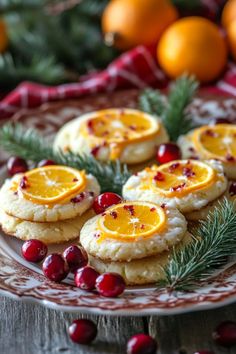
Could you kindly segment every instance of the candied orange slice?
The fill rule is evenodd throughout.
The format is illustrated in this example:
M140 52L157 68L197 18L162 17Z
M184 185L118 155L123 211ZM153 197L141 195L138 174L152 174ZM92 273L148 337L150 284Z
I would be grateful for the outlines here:
M93 112L87 120L81 125L81 133L84 135L93 137L95 146L100 144L109 145L111 149L111 159L118 159L124 147L131 143L143 141L147 140L159 134L161 127L159 121L149 114L133 109L107 109L104 110Z
M101 232L98 242L105 238L117 239L121 241L134 241L139 237L146 238L151 236L156 233L160 232L166 224L166 215L164 209L154 203L137 201L127 202L115 205L106 210L98 219L98 227Z
M142 184L141 188L146 189L153 188L160 193L168 197L177 196L182 196L194 191L202 189L214 183L216 179L216 173L214 169L210 166L203 162L195 160L177 160L169 163L164 164L160 166L155 165L150 168L146 168L147 175L142 178Z
M65 166L52 165L34 169L26 172L20 180L18 188L19 191L24 198L38 204L54 204L80 192L83 190L86 184L86 176L84 171L81 171Z
M236 162L236 125L228 124L220 124L213 126L204 126L200 128L195 130L193 134L193 141L196 149L204 158L211 159L218 159L224 162Z

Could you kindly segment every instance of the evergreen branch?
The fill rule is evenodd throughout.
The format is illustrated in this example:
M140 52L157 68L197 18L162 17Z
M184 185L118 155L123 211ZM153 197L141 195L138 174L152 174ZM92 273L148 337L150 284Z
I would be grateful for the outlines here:
M197 286L198 282L212 275L216 268L223 265L228 257L236 255L236 218L235 205L225 198L214 211L210 213L207 220L201 222L199 227L193 231L194 241L187 245L182 249L178 251L174 251L169 263L164 269L165 278L159 284L159 286L167 287L170 291L174 290L181 291L187 291Z
M138 102L140 110L141 110L150 114L154 114L158 117L162 115L165 109L164 97L160 92L160 91L147 88L140 94L139 98L139 102Z
M130 176L130 172L128 170L126 165L122 166L119 161L111 162L103 164L96 160L93 156L85 155L78 155L71 152L66 153L66 154L61 151L54 151L53 149L47 140L40 137L36 130L30 129L26 130L25 131L21 125L5 124L0 130L0 145L5 151L31 161L38 162L43 159L51 159L57 163L57 164L64 165L76 168L80 170L84 169L88 173L93 174L97 179L101 187L102 192L107 191L115 192L121 194L123 184L125 183Z
M140 109L146 112L155 116L160 117L168 133L171 141L176 141L180 135L187 133L193 126L191 121L191 117L187 109L193 98L196 93L198 87L198 83L193 77L189 77L184 75L177 80L171 88L166 103L166 97L160 93L160 91L151 89L147 89L142 92L139 97L139 105Z
M69 80L69 73L67 73L61 64L57 63L53 56L41 57L36 55L32 57L31 61L27 63L22 60L16 59L14 57L9 51L5 54L0 56L0 88L5 91L16 85L24 80L32 80L37 82L41 82L48 85L53 84L58 84Z
M187 133L192 127L191 116L186 110L188 106L191 102L193 98L196 93L198 87L198 83L193 77L189 77L184 75L178 79L170 89L168 97L168 103L167 108L163 116L163 122L169 134L171 140L176 141L180 135Z
M0 4L0 14L5 14L13 12L23 12L27 11L32 12L40 10L43 5L45 5L45 1L43 0L4 0Z
M6 26L9 40L9 45L5 53L1 56L0 78L1 76L0 88L4 90L9 90L15 86L20 82L25 80L38 82L49 85L55 85L63 82L76 81L80 75L92 70L104 69L120 52L117 50L106 46L102 39L101 26L100 22L102 13L104 8L107 4L108 0L22 0L2 0L0 3L0 14L3 18ZM41 70L43 65L46 70Z

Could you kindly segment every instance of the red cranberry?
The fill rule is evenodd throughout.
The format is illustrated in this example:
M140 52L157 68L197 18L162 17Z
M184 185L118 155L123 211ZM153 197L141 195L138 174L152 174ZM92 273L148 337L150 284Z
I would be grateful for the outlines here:
M222 322L219 326L217 326L213 333L213 338L217 344L228 347L236 344L236 322L230 321L224 321L226 322Z
M69 330L68 330L71 340L79 344L88 344L92 342L95 338L97 335L97 328L95 324L91 320L87 319L79 319L81 320L76 320L69 326Z
M180 149L177 144L173 143L160 144L157 150L156 157L157 161L161 164L167 163L171 161L181 159L181 153Z
M55 253L46 257L46 258L43 263L42 268L44 275L49 279L56 282L59 282L66 278L68 274L68 266L65 261L63 257L59 254Z
M30 239L32 240L25 241L23 245L22 246L22 254L25 259L30 262L38 262L42 261L45 257L47 253L48 249L46 243L45 245L42 241L35 239Z
M223 124L232 124L232 123L229 119L225 118L217 118L213 119L210 123L210 125Z
M157 341L148 335L144 334L138 334L133 336L128 340L127 347L127 354L155 354L157 350Z
M125 289L125 282L122 276L118 274L114 273L104 273L97 278L96 283L96 288L100 295L104 296L105 297L117 297L123 293Z
M231 186L230 184L229 192L230 196L235 196L236 194L236 182L232 182Z
M98 214L102 213L109 207L115 204L117 204L121 203L122 199L119 195L114 193L109 192L105 192L107 193L104 193L95 198L93 205L93 208L96 214Z
M63 256L67 263L69 267L70 271L74 272L77 269L85 266L88 262L88 258L87 254L84 249L75 245L72 245L70 246L64 250L63 255Z
M91 153L94 157L98 157L97 156L101 147L99 144L97 147L96 145L93 149L92 147Z
M56 164L53 160L47 159L43 159L45 160L41 160L38 164L38 167L42 167L52 165L56 165Z
M95 287L96 281L99 276L99 273L93 268L89 266L85 266L85 267L78 269L75 274L75 282L76 286L84 290L92 291Z
M11 157L8 159L7 166L8 174L12 176L18 173L23 173L27 171L28 170L28 166L26 161L23 159L19 157Z

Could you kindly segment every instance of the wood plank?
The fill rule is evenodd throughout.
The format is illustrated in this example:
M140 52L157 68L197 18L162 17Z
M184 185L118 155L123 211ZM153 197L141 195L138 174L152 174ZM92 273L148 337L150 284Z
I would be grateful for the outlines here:
M209 311L192 313L175 316L143 318L96 316L89 316L77 314L70 314L52 310L43 307L39 305L15 301L5 298L1 298L0 307L0 354L39 354L43 353L50 354L66 353L95 354L124 354L127 340L133 334L142 332L149 333L158 340L159 346L158 354L192 354L199 350L204 349L213 350L215 354L232 354L236 352L236 347L229 350L215 345L211 338L212 332L216 325L225 320L235 320L236 309L236 305L232 305L221 309ZM89 346L79 346L73 343L68 336L67 329L70 324L75 318L91 318L98 326L98 336L95 342Z
M47 309L39 305L14 301L5 298L1 298L0 313L0 354L39 354L44 353L48 354L69 353L92 354L104 354L113 353L111 354L125 353L125 345L127 340L133 333L144 332L144 323L142 318L129 318L96 316L89 316L77 314L70 314ZM98 324L98 336L95 342L89 346L79 346L71 341L67 333L67 329L73 320L79 318L89 318Z
M150 317L149 328L149 333L157 339L159 343L161 353L168 354L185 354L192 354L199 350L211 350L216 354L236 354L236 345L230 349L226 349L220 346L216 345L212 339L212 332L219 323L226 320L231 320L235 321L236 317L236 304L222 308L208 311L196 312L180 315L159 318L155 317Z

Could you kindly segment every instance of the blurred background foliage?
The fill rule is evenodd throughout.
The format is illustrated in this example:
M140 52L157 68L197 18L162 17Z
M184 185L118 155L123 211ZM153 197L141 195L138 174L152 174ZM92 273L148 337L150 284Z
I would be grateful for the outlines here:
M100 29L100 20L101 14L108 0L93 1L95 0L60 2L56 1L34 0L1 0L0 7L0 16L4 15L10 41L8 50L0 56L0 85L6 88L11 88L23 80L31 80L47 84L56 84L67 81L73 80L77 80L80 75L92 70L101 68L105 66L117 55L117 51L108 47L103 43L102 36Z
M4 53L0 54L0 89L9 90L23 80L30 80L46 84L57 84L70 81L77 81L81 75L85 74L94 70L103 68L115 58L119 53L116 49L106 46L103 41L101 30L100 21L103 11L109 0L69 0L65 1L39 0L0 0L0 16L6 25L9 41L7 49ZM201 0L172 0L181 11L187 11L200 6Z

